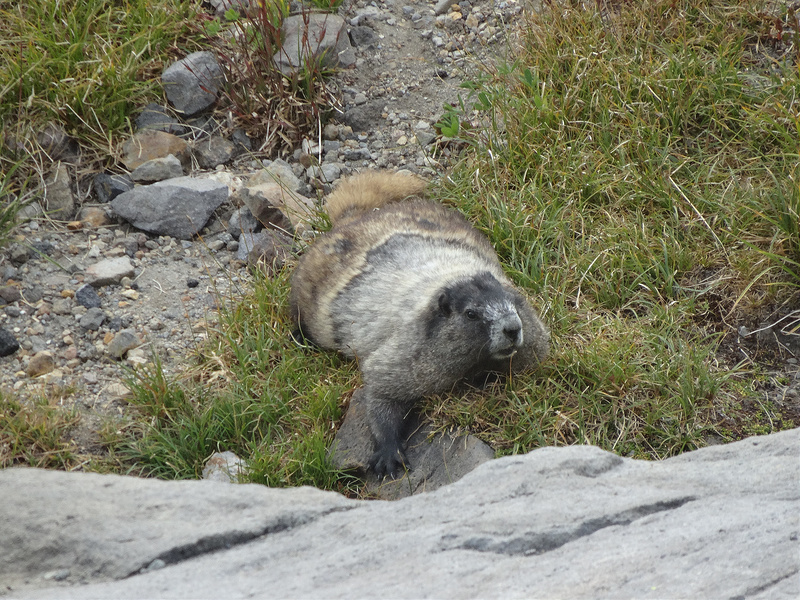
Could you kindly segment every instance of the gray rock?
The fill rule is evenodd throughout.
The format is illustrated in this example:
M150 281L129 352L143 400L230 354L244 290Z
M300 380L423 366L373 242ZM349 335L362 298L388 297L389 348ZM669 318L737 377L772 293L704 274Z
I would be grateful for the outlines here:
M84 330L91 331L95 331L99 329L106 318L105 313L102 308L89 308L80 320L80 325Z
M17 243L12 243L8 249L8 257L13 266L19 266L27 262L31 256L31 250L27 247Z
M274 230L266 230L255 235L247 255L247 262L249 266L263 269L266 274L271 276L282 268L292 253L292 243L291 239ZM241 244L236 253L241 249Z
M0 563L0 579L14 598L123 598L365 597L418 598L422 597L707 598L796 598L800 583L800 429L714 447L659 462L627 460L592 447L547 448L487 462L452 485L395 502L356 501L308 488L279 490L253 485L232 486L210 482L169 482L105 475L17 469L0 470L0 529L4 558ZM43 576L66 568L71 574L58 586ZM141 572L158 559L165 563L162 569Z
M82 306L89 308L99 308L102 304L101 300L94 287L88 284L85 284L76 290L75 295L75 300Z
M98 202L105 203L109 202L120 194L133 188L134 184L130 177L126 175L104 173L100 173L93 178L93 188Z
M68 169L66 165L61 164L57 168L52 178L45 183L45 212L50 218L62 220L69 220L74 216L76 209L75 199L71 189L71 183Z
M142 343L133 330L129 329L123 329L117 333L108 345L106 351L109 355L115 358L122 358L128 351L141 345Z
M26 373L29 377L34 378L52 372L55 368L55 359L51 352L43 350L34 350L36 353L30 359L26 368Z
M86 270L86 279L89 284L95 287L102 287L107 285L118 284L125 277L131 278L135 275L134 267L127 256L113 258L102 260L90 266Z
M357 26L350 29L350 38L353 46L370 49L375 49L379 42L379 38L373 29L367 26Z
M6 285L4 286L0 286L0 299L2 299L3 303L12 303L17 302L22 299L22 294L19 287L16 285Z
M255 217L249 209L245 206L238 209L233 212L230 218L228 226L228 233L232 236L237 237L242 233L246 232L251 233L257 230L260 225L259 221Z
M77 141L69 137L61 125L54 122L49 122L44 127L36 136L36 140L38 145L47 156L51 162L63 161L72 163L78 161L80 157L80 151Z
M207 51L193 52L183 59L174 63L163 72L161 79L168 99L175 109L186 116L192 116L212 106L216 101L218 92L224 81L223 73L213 53Z
M253 140L249 137L245 131L241 129L235 129L231 134L231 140L236 144L243 150L248 152L253 150L254 146Z
M287 17L282 23L282 35L284 42L279 52L274 55L273 60L280 70L287 75L292 75L312 57L320 60L321 65L326 68L345 68L355 65L355 54L349 39L345 22L342 17L328 13L307 13Z
M181 239L189 239L201 230L213 213L228 197L228 186L213 180L188 177L180 177L133 189L115 198L111 204L116 213L137 228L157 235L167 235Z
M165 157L148 160L137 167L132 171L130 176L133 181L141 183L148 183L167 180L180 177L184 174L181 162L174 155L170 154Z
M355 131L361 132L372 131L378 128L378 125L381 121L383 108L380 102L373 101L359 106L354 106L346 110L341 118L344 123L349 126Z
M334 163L324 163L319 166L312 166L307 169L307 175L309 179L317 179L325 183L331 183L337 180L341 175L342 170L341 165Z
M246 261L249 253L258 245L264 242L269 235L264 231L256 233L250 232L245 232L241 233L238 239L239 245L237 252L237 260Z
M19 350L20 346L19 343L12 333L5 329L0 327L0 357L10 356Z
M301 184L299 178L295 175L291 166L285 161L281 159L277 159L273 161L262 170L257 171L250 179L248 185L260 185L270 183L275 183L279 184L290 192L295 192L299 191Z
M426 131L416 131L415 134L416 139L420 146L426 146L432 143L436 139L436 135L434 133Z
M454 4L458 4L453 0L438 0L434 8L434 14L438 16L438 15L442 15L446 13L450 8Z
M225 483L239 483L241 475L246 472L246 466L243 460L230 451L215 453L210 457L202 471L203 479Z
M212 169L220 165L224 165L228 163L236 156L237 150L236 145L232 142L220 136L213 135L208 138L194 144L194 154L200 167L206 169Z
M209 0L209 3L214 7L216 15L219 17L224 17L225 12L232 8L242 14L250 5L250 0Z
M348 150L343 153L343 157L345 161L349 161L368 160L372 157L369 148L358 148L360 149Z
M0 564L0 582L15 589L53 584L43 577L55 571L70 570L69 580L98 581L123 578L138 573L158 559L169 565L215 550L221 551L274 532L301 527L330 513L357 507L358 503L335 494L306 487L292 490L276 490L257 485L229 486L210 481L170 482L84 473L79 478L63 472L17 468L0 470L0 537L4 556ZM45 530L52 539L45 542Z
M168 114L165 108L154 103L147 104L135 121L137 130L148 129L152 129L162 131L176 135L183 135L186 131L186 127L181 124L178 120Z

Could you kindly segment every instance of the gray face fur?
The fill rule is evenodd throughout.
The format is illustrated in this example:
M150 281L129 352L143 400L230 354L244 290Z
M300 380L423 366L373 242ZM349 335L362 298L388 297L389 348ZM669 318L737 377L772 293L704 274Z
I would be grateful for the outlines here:
M474 352L473 356L477 366L488 360L502 360L511 358L523 344L523 325L512 299L502 287L495 277L487 272L454 283L446 287L439 296L438 302L439 314L430 323L440 325L443 331L459 330ZM441 323L442 318L451 322L446 324Z

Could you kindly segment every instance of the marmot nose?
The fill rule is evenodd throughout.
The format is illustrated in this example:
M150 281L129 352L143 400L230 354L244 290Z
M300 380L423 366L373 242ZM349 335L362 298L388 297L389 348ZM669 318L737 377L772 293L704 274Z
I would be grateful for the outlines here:
M514 343L518 343L519 337L520 337L521 327L515 326L508 326L503 328L503 333L510 341Z

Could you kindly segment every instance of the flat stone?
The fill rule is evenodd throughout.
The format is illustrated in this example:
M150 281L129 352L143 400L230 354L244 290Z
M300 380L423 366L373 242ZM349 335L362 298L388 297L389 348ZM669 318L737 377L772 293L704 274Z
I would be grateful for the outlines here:
M78 215L81 223L97 228L109 225L113 222L104 208L93 206L83 206L80 210Z
M257 185L269 183L277 183L290 192L295 192L299 191L301 184L299 178L295 175L291 166L281 159L276 159L264 168L254 173L248 182L249 185Z
M162 131L148 130L139 131L121 145L121 160L128 170L133 170L149 160L166 157L171 154L177 158L185 166L190 165L191 155L187 142L177 136Z
M122 256L103 260L89 266L86 270L86 279L88 283L95 287L101 287L113 284L119 284L123 277L133 277L135 273L134 268L128 256Z
M97 331L106 319L105 313L102 308L96 307L88 309L85 314L81 317L79 322L82 329L89 331Z
M249 185L241 190L240 197L250 211L260 222L266 226L288 231L308 222L312 216L312 210L308 203L301 197L288 191L277 183L264 183L256 185Z
M184 172L181 162L174 155L170 154L165 157L152 159L145 162L140 165L132 171L130 176L133 181L141 183L150 183L183 176Z
M144 107L135 122L137 130L148 129L152 129L162 131L176 135L181 135L186 133L186 127L173 117L168 114L167 109L155 103L150 103Z
M123 329L117 333L107 347L106 352L111 356L115 358L122 358L128 351L141 345L143 343L132 329Z
M160 235L167 235L181 239L189 239L203 228L213 213L228 197L229 191L227 185L210 179L186 177L179 177L136 188L115 198L111 204L115 212L138 229Z
M12 303L17 302L22 299L22 294L19 287L16 285L5 285L0 287L0 298L6 303Z

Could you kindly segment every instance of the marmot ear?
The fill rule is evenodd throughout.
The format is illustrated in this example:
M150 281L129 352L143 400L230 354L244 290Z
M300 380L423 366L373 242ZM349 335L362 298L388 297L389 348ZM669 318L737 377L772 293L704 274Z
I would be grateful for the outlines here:
M447 291L440 294L438 301L439 308L444 316L449 316L452 311L451 302Z

